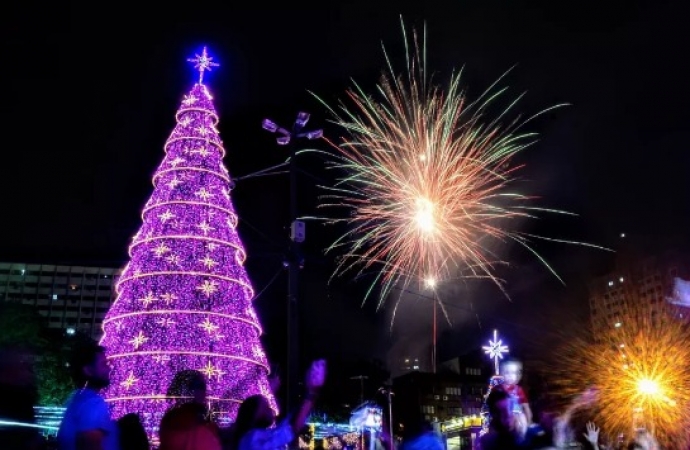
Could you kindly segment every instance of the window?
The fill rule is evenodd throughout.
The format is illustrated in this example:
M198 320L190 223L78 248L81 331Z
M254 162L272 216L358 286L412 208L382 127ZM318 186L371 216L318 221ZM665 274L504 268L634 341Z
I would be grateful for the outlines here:
M445 394L448 395L460 396L461 394L461 389L458 387L446 387L445 390Z
M422 405L421 408L421 412L424 414L433 414L435 413L435 409L433 405Z

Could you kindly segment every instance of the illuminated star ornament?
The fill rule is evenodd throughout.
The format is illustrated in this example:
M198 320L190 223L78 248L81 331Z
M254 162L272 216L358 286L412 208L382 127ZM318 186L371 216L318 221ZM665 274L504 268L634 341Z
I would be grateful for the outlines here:
M203 77L205 71L211 71L213 67L218 67L220 64L213 62L213 57L208 56L206 47L204 47L201 54L202 55L196 54L194 58L189 58L187 61L194 64L194 68L199 71L199 84L203 83Z
M486 354L488 354L490 358L494 360L495 372L496 375L499 375L499 360L503 359L503 355L509 353L509 349L508 346L503 344L502 340L498 338L497 330L494 330L493 339L489 341L489 345L482 347Z

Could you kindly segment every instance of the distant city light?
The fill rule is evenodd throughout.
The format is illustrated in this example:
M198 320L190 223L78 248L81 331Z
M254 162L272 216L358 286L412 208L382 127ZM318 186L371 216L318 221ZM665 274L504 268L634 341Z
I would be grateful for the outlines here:
M609 287L613 286L614 282L613 281L609 281L608 284Z
M75 333L75 329L71 327L66 329L66 333L69 335L74 335Z
M625 238L626 236L626 234L625 233L621 233L620 236L621 238Z
M619 280L620 283L623 283L624 281L624 277L620 277Z
M621 322L616 322L614 326L617 328L621 327L622 326Z

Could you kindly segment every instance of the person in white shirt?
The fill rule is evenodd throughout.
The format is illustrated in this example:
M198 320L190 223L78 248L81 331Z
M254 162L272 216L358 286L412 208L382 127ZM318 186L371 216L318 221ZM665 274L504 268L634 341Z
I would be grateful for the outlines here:
M117 423L111 420L109 407L99 392L110 384L110 369L105 354L105 348L93 345L77 349L70 364L76 385L80 387L73 392L67 402L66 410L57 435L58 450L119 450Z
M280 424L271 428L275 421L275 414L266 398L260 395L251 396L244 400L240 407L234 427L233 446L236 450L282 450L295 439L298 434L303 428L319 392L325 381L326 371L326 363L323 359L312 363L305 380L307 391L302 403L294 415Z

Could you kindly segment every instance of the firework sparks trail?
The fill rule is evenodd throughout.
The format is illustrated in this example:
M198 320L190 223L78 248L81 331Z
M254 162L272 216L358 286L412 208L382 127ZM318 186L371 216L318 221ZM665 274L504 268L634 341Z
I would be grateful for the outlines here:
M336 186L326 187L329 191L323 206L345 208L350 215L341 221L349 223L349 230L332 244L328 251L337 250L342 252L335 274L339 275L354 269L362 273L374 269L378 274L365 298L369 298L374 286L380 285L379 308L394 286L404 287L431 277L441 280L459 270L463 277L488 278L502 289L502 280L495 275L496 265L505 264L489 247L492 240L517 242L534 254L554 275L558 276L530 245L533 236L510 228L511 219L532 217L537 211L562 212L529 206L527 196L510 190L517 166L512 163L513 157L534 142L535 134L519 132L523 125L535 117L501 124L519 98L514 101L494 120L484 121L487 107L506 90L496 88L500 78L475 101L468 102L460 82L460 73L454 73L444 91L427 78L425 38L419 47L417 36L413 34L413 46L404 34L408 71L403 75L397 75L384 48L388 69L377 86L377 96L368 95L357 83L347 93L350 106L342 102L339 108L332 108L320 99L333 115L335 123L346 131L347 136L337 148L333 166L346 174Z

